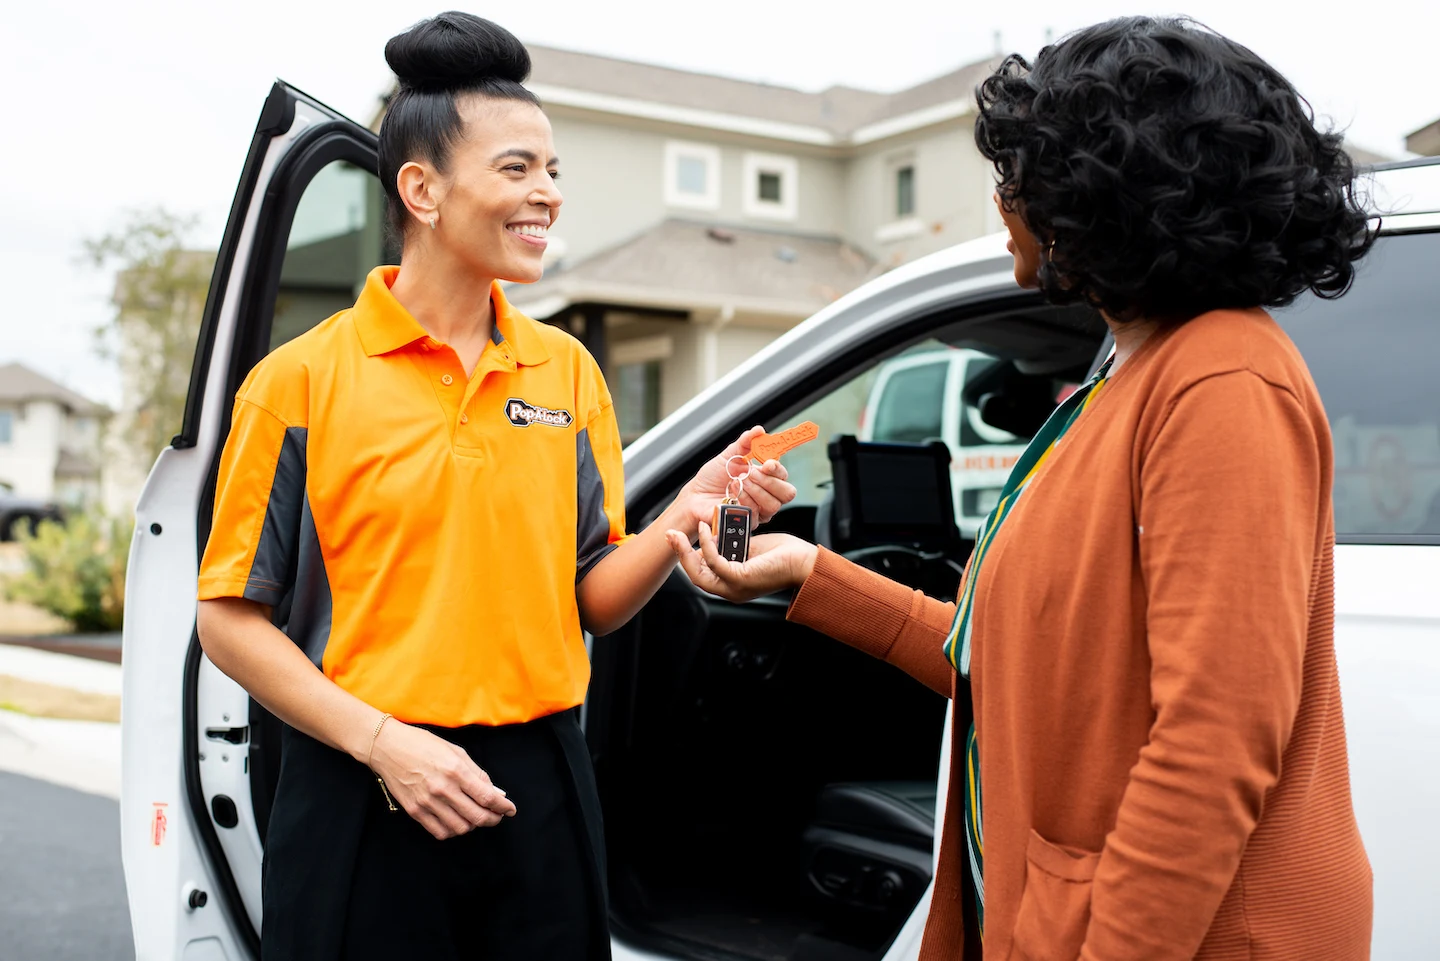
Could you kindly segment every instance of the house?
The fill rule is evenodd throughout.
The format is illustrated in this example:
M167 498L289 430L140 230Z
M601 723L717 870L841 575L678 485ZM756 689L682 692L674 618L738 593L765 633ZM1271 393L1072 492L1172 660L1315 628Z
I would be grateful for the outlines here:
M1405 143L1407 150L1423 156L1440 156L1440 119L1437 120L1407 135Z
M567 203L550 237L545 278L507 292L517 306L535 318L565 327L584 341L606 371L625 440L632 439L785 331L866 280L924 254L999 229L990 170L973 146L973 90L992 65L978 62L893 95L836 86L816 93L545 47L529 46L534 68L527 86L541 98L554 129Z
M100 453L103 425L109 410L20 363L0 364L0 483L18 495L77 506L95 501L99 497L101 476Z

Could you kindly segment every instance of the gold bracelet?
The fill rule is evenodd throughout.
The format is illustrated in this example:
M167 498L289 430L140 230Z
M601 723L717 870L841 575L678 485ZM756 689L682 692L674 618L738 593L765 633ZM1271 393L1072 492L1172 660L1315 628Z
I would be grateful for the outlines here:
M374 747L379 734L384 725L393 715L385 712L378 721L372 733L372 738L369 751L367 755L367 767L371 766ZM398 810L382 778L376 773L376 778L390 811Z
M372 733L372 737L371 742L367 756L367 767L370 767L373 760L373 751L378 735L386 722L393 716L388 713L384 713L379 719Z

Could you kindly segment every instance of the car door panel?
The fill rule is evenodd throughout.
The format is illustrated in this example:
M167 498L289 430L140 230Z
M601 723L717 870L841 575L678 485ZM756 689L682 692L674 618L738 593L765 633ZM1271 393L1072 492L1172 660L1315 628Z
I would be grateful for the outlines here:
M250 702L242 690L207 662L195 635L196 588L199 558L207 538L215 475L238 381L260 355L274 301L276 247L281 257L296 198L320 158L339 156L374 170L374 137L367 130L283 83L276 83L261 113L219 252L202 321L183 427L153 468L136 506L137 526L130 559L124 646L122 845L138 957L166 960L219 949L258 955L261 840L249 787Z
M1335 645L1339 668L1356 817L1374 872L1374 957L1411 957L1417 945L1436 943L1440 930L1433 907L1435 887L1432 865L1440 850L1436 832L1424 829L1440 806L1440 700L1440 589L1440 549L1434 546L1341 544L1336 547Z

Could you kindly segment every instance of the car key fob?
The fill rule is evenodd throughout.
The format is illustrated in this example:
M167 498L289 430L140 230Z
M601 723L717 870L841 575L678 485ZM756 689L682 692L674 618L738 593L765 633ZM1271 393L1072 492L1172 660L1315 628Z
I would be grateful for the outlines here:
M716 506L712 528L720 555L731 562L743 563L748 559L748 555L753 515L751 508L737 504L721 504Z

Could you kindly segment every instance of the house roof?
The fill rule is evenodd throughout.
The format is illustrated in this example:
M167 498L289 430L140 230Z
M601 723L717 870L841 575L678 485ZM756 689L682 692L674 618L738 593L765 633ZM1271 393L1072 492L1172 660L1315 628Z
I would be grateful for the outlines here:
M560 87L698 109L823 128L839 136L863 123L889 98L884 94L838 86L815 94L801 90L536 45L528 45L533 64L529 84Z
M0 364L0 402L19 403L32 400L51 400L77 414L104 414L108 409L88 399L53 380L19 363Z
M726 308L793 318L804 318L875 275L875 264L866 255L837 239L714 226L679 220L667 220L638 235L570 267L553 268L535 285L514 285L506 293L518 308L539 319L550 319L576 303L598 303L688 311Z
M62 448L59 452L54 472L57 477L94 477L100 473L100 468L93 460L82 454Z
M1405 143L1407 149L1418 154L1431 156L1440 154L1440 119L1439 119L1407 135Z
M1374 165L1393 161L1395 158L1352 143L1347 140L1344 144L1344 148L1356 165L1363 166Z
M882 93L838 85L813 93L792 88L539 45L527 45L533 64L528 84L545 102L623 112L625 104L649 103L696 112L693 117L738 117L782 125L803 139L806 130L822 135L813 141L842 145L875 124L946 104L961 103L957 116L969 109L974 87L995 65L991 60L969 64L947 74L895 93ZM384 106L371 127L378 129Z

